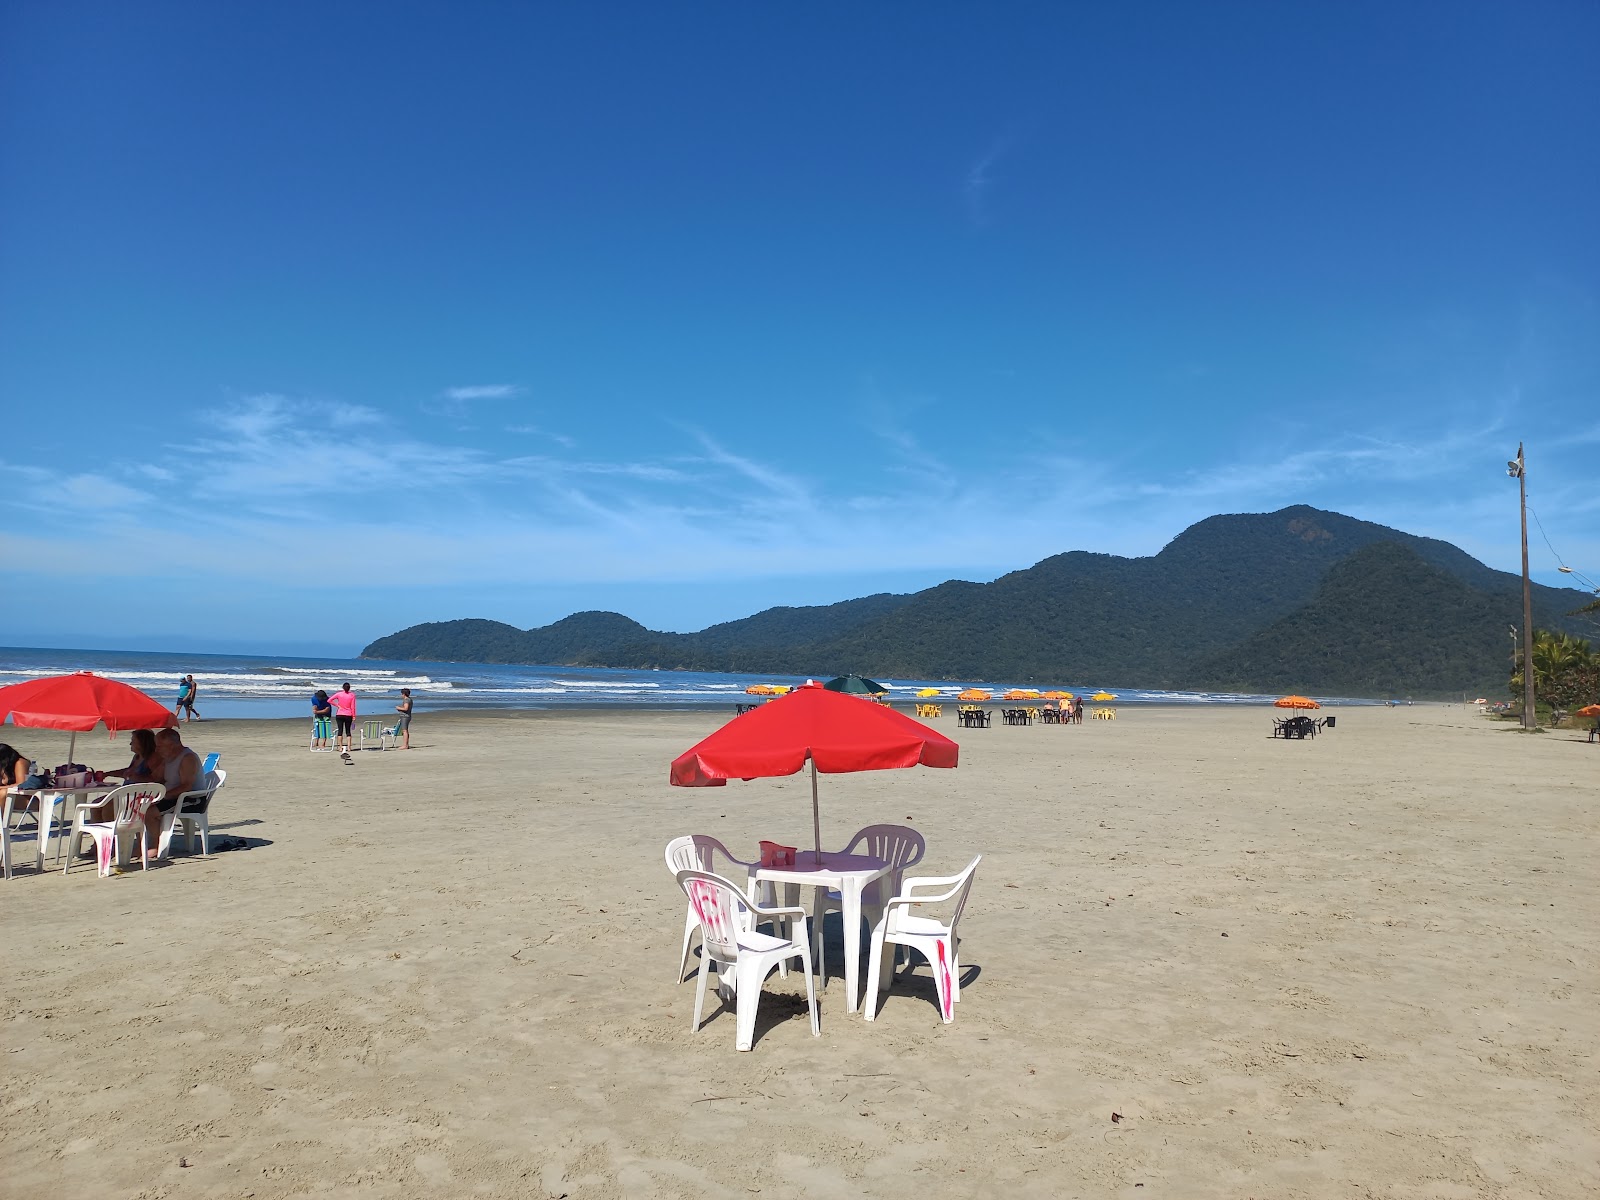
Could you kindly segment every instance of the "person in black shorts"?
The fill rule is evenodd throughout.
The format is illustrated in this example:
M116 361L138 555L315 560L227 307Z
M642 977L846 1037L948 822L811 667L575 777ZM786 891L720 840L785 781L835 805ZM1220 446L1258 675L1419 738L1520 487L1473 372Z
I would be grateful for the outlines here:
M195 707L194 703L197 696L197 685L192 674L185 676L181 682L178 698L181 719L185 721L201 719ZM186 712L186 716L181 715Z
M397 724L402 736L402 749L410 750L410 728L413 710L413 704L410 688L404 687L400 689L401 701L395 708L399 716Z
M339 691L329 698L335 714L335 747L347 755L353 748L352 733L357 705L356 698L349 683L345 682Z

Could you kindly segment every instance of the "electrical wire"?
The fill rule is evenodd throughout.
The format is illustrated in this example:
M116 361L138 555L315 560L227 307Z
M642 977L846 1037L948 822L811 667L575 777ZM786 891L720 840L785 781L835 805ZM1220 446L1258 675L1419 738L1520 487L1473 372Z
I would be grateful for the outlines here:
M1556 561L1561 572L1571 575L1582 582L1595 593L1600 594L1600 586L1579 571L1566 565L1562 557L1555 549L1544 529L1536 511L1530 504L1526 510L1533 516L1536 525L1552 556Z

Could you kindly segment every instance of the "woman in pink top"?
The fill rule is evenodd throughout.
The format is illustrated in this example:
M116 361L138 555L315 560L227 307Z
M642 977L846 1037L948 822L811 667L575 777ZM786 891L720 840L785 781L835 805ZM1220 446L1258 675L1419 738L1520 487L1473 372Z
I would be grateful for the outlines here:
M336 726L335 749L341 750L346 753L351 750L353 745L352 728L356 713L356 698L349 683L345 681L341 690L330 697L330 703L334 710Z

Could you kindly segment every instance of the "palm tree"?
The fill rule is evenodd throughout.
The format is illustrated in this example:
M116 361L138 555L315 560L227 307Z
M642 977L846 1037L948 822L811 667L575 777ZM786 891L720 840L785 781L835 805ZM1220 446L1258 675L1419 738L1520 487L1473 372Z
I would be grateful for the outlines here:
M1567 694L1581 688L1579 676L1593 674L1600 665L1600 659L1587 640L1545 630L1535 630L1531 652L1531 657L1536 692L1540 697L1558 706L1565 700L1571 698ZM1521 674L1518 670L1513 679L1513 685L1520 685Z

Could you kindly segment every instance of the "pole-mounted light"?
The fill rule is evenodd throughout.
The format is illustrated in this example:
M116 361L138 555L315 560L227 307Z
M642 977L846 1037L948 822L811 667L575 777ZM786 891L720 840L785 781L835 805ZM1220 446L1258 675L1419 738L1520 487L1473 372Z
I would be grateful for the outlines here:
M1507 462L1507 475L1519 480L1523 600L1523 629L1522 664L1524 679L1524 695L1522 724L1525 729L1536 729L1534 676L1532 659L1533 626L1532 622L1527 523L1526 488L1526 468L1523 444L1519 444L1517 457Z

